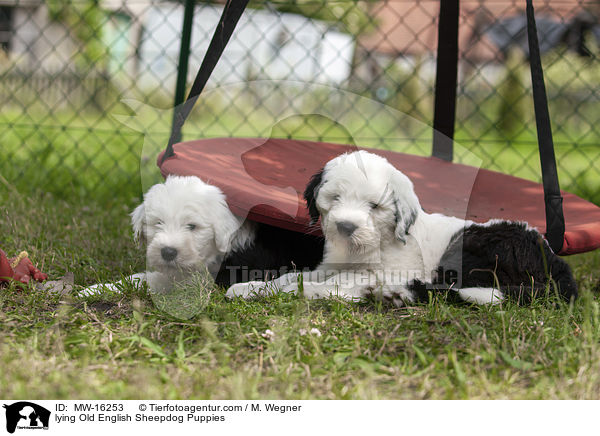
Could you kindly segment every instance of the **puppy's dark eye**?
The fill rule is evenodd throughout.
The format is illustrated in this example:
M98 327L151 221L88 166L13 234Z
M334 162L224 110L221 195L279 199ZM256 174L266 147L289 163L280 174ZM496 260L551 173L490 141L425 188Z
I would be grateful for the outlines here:
M188 230L192 231L196 229L197 225L195 224L188 224L187 227Z
M340 196L338 195L333 195L332 197L332 201L338 201L340 198Z
M161 220L157 220L155 223L156 227L157 226L163 225L163 222Z
M373 210L379 208L379 204L374 202L370 202L369 204L371 209Z

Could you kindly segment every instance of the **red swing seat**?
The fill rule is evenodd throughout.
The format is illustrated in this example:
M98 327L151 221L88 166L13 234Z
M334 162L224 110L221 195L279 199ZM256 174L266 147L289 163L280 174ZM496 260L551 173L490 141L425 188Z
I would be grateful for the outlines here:
M310 220L302 194L311 176L323 167L326 162L339 154L358 149L352 146L320 142L270 138L215 138L181 142L174 145L174 154L161 164L163 153L157 158L162 175L194 175L218 187L225 193L230 208L234 214L259 222L299 232L320 232L308 225ZM525 221L544 234L546 225L543 188L540 184L501 173L449 162L433 157L422 157L385 150L367 149L386 158L413 181L416 192L425 211L441 213L482 222L495 218ZM600 248L600 207L562 190L565 224L564 243L559 254L567 255L585 252Z

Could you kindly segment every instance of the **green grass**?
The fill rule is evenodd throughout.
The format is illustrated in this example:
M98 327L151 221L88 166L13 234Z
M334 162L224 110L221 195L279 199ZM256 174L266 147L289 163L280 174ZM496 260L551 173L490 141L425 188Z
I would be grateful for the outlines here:
M108 204L117 196L120 202L124 199L130 204L141 195L140 180L140 158L145 135L117 123L109 118L70 114L58 115L40 113L25 117L13 112L3 112L0 116L0 139L5 159L0 164L0 176L21 191L41 190L61 196L89 203L91 195L94 202Z
M147 293L125 286L123 294L77 299L14 286L0 289L0 398L17 398L171 399L184 398L222 399L257 398L313 399L486 398L600 398L600 299L593 289L599 282L600 251L568 258L581 288L581 298L571 306L538 300L529 308L507 303L492 308L450 304L442 300L403 309L384 306L374 301L355 304L334 300L310 301L294 296L282 295L250 301L226 301L223 289L211 289L209 300L202 282L170 301L150 298ZM20 197L4 197L0 227L3 249L11 254L27 248L33 260L54 278L73 270L78 285L119 278L144 268L143 252L132 243L126 208L107 208L62 201L49 195ZM172 311L173 303L184 302L184 312ZM322 335L306 333L316 328Z
M507 303L496 307L456 306L440 300L400 310L373 302L352 304L337 300L309 301L293 296L278 296L252 301L227 301L223 289L203 286L202 281L171 296L154 297L125 285L121 294L81 299L13 286L0 288L0 397L9 398L418 398L600 398L600 300L596 290L600 282L600 251L569 258L583 296L572 306L537 300L530 308ZM114 280L144 269L143 251L132 243L128 214L148 184L160 179L154 161L167 139L171 113L147 107L135 108L135 119L123 105L110 114L60 112L29 106L25 112L4 108L0 114L0 139L4 159L0 160L0 248L13 255L24 249L53 280L71 270L78 286ZM225 136L286 136L387 148L423 155L430 153L431 131L425 125L369 103L348 116L340 115L340 126L321 116L287 117L277 110L278 98L274 98L272 112L249 101L237 108L201 107L186 127L186 138ZM491 128L491 106L474 106L480 121L458 125L456 140L465 148L457 150L457 159L534 180L540 180L535 133L529 128L508 139ZM561 187L600 204L598 133L566 124L555 132ZM313 106L341 105L326 94L299 112L315 113ZM322 335L301 334L317 328Z

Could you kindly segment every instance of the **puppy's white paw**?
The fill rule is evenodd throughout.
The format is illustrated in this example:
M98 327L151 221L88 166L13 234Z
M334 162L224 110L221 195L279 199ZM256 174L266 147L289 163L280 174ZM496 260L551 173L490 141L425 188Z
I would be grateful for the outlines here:
M250 281L252 282L237 283L229 287L226 293L226 297L229 298L241 297L246 299L255 296L266 295L267 293L266 289L268 283L260 281Z
M297 280L295 281L287 284L281 287L281 292L288 293L298 293L299 289L298 283Z
M115 284L109 283L104 284L98 284L92 285L79 291L78 296L83 297L91 296L93 295L100 294L107 291L112 292L120 292L119 288Z
M303 297L310 299L316 299L328 297L331 293L329 292L329 288L322 283L318 282L303 282Z
M493 288L464 288L462 289L458 289L458 292L461 298L465 301L475 303L481 305L485 305L489 304L494 305L499 304L505 298L502 292Z
M105 292L112 292L121 293L121 287L125 284L133 285L136 288L141 288L146 280L146 273L138 273L130 276L123 280L121 280L111 283L103 283L92 285L78 292L78 296L83 297L99 294Z

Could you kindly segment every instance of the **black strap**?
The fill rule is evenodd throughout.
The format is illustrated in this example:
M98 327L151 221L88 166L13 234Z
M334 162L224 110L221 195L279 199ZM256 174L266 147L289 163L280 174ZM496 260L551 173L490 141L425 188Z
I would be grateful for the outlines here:
M183 25L182 30L179 56L177 74L174 103L174 107L177 107L185 101L186 93L188 70L188 66L190 54L191 38L193 27L193 19L196 0L185 0ZM176 114L174 109L173 114L172 126L173 126ZM175 143L180 141L181 131L179 137L175 139Z
M562 205L563 200L560 191L549 112L542 67L536 25L532 0L527 0L527 25L531 72L536 123L544 192L546 221L546 239L554 252L559 252L562 248L564 241L565 223Z
M247 5L249 0L227 0L221 17L210 44L191 89L186 101L175 109L171 134L161 162L174 155L173 148L173 144L179 141L181 136L181 130L185 121L189 115L198 97L203 90L208 80L223 52L241 16Z
M456 108L457 80L458 50L459 15L459 0L441 0L440 5L440 12L439 19L436 76L434 112L434 126L432 156L449 161L453 160L453 143Z

